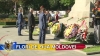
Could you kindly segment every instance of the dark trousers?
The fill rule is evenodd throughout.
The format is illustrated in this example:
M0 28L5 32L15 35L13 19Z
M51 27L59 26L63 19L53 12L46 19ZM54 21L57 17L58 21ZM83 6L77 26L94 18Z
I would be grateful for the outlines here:
M95 19L94 22L94 35L95 41L96 43L100 43L100 19Z
M18 19L16 22L16 29L18 26Z
M21 35L22 25L20 23L18 26L18 35Z
M39 44L45 44L45 41L46 29L40 29L39 40Z
M29 40L32 39L33 39L32 36L34 28L35 27L29 26Z

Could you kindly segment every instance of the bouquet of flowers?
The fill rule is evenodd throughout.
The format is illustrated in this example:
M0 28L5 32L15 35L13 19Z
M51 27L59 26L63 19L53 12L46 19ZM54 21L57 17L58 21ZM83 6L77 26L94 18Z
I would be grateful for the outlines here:
M88 34L86 29L84 30L79 30L77 35L75 39L75 41L79 39L82 41L84 41L88 43L87 38L87 34Z
M72 38L72 37L76 36L78 29L78 25L74 24L72 24L66 28L64 32L64 37L68 39Z
M60 30L60 23L56 23L51 27L51 31L54 35L55 34Z
M33 35L37 36L38 34L39 36L40 29L38 28L33 31Z
M53 25L53 22L49 22L48 25L50 27L54 26Z

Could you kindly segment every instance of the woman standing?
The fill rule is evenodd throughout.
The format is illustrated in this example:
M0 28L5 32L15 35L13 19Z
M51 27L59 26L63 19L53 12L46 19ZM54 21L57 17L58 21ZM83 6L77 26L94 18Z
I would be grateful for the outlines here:
M56 22L58 22L59 17L58 12L56 12L55 19Z

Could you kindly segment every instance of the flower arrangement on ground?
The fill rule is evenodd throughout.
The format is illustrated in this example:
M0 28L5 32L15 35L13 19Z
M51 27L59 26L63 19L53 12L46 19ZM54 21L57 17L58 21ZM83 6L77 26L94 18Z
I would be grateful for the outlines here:
M33 35L37 36L38 35L39 35L40 30L38 29L40 28L36 28L33 32Z
M51 28L52 35L53 34L57 34L55 33L59 32L60 28L60 23L55 23Z
M64 32L64 37L67 39L69 39L75 36L76 36L78 29L78 25L76 24L72 24L68 26L67 27Z
M50 27L54 26L53 25L53 22L49 22L48 25Z

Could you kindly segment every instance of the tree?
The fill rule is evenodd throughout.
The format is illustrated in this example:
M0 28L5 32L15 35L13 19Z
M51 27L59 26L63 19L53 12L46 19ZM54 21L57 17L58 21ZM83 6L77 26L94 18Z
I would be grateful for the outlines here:
M18 5L23 5L25 1L26 0L18 0Z
M59 3L58 5L59 1L60 0L48 0L50 5L50 9L58 9Z
M10 0L0 0L0 12L3 13L10 13L13 8L13 2ZM5 6L5 4L6 4L6 5Z
M64 6L66 6L71 7L75 2L75 0L60 0L60 3Z
M21 4L24 9L25 10L27 11L29 7L31 7L34 8L34 10L39 10L41 5L43 5L47 10L65 10L68 6L71 7L74 4L74 0L0 0L0 12L3 12L4 13L5 12L6 13L7 12L8 13L9 11L13 11L15 7L16 8L16 11L15 11L17 13L17 10L20 7ZM16 3L15 1L17 1ZM6 5L5 5L6 4ZM15 6L16 5L16 6ZM12 9L13 9L13 10Z

